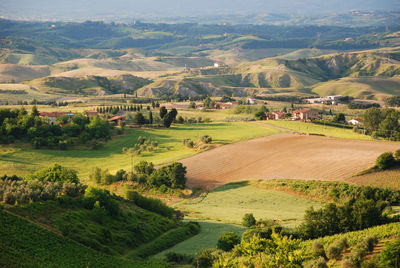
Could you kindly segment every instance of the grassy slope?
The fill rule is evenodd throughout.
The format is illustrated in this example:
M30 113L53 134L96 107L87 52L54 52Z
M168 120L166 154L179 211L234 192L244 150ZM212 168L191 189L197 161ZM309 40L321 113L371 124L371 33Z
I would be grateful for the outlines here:
M240 223L244 214L249 213L253 213L256 219L277 219L281 220L283 225L292 227L301 221L305 210L311 206L320 207L321 203L312 201L284 193L271 190L264 190L248 184L247 182L242 182L238 183L232 183L215 189L195 199L184 201L175 205L179 209L189 212L189 216L193 217L225 222L226 223Z
M359 176L352 177L346 180L349 182L357 184L370 186L381 187L385 188L388 187L393 189L400 190L400 170L388 170L386 171L376 172Z
M49 231L37 225L3 211L0 211L0 266L5 267L97 267L167 267L166 263L153 261L139 261L127 260L103 254L86 247L74 241Z
M286 121L278 120L280 121L275 121L269 120L271 121L265 121L265 123L287 129L299 132L306 133L315 133L322 134L326 136L334 137L339 138L359 140L370 140L373 139L369 136L364 135L353 132L351 129L344 129L335 127L319 125L310 123L306 123L297 121Z
M375 95L375 98L380 100L391 95L400 95L400 79L396 78L343 78L338 80L334 80L318 84L311 90L321 96L336 95L340 95L351 96L357 98L367 98L372 95Z
M176 252L191 255L193 255L205 248L216 248L218 239L220 235L224 232L235 232L240 236L245 230L245 228L241 226L231 224L219 223L210 221L200 220L199 223L201 227L201 232L197 235L182 242L166 250L159 253L154 256L156 258L163 258L167 252Z
M19 206L14 206L7 209L13 213L19 215L55 232L60 233L82 244L105 253L111 253L115 255L124 255L129 251L137 248L157 238L161 235L175 228L180 227L181 224L175 221L137 207L129 202L120 202L123 214L116 216L109 216L108 214L86 209L79 205L73 204L61 205L56 201L49 201L45 202L37 203Z
M278 130L265 126L261 126L253 124L240 122L241 123L214 123L194 125L174 125L169 129L127 129L125 136L119 137L107 143L100 150L69 150L65 151L51 150L38 150L26 148L22 149L9 146L1 146L0 163L0 167L4 174L16 174L23 175L43 167L47 167L52 162L61 164L78 170L82 179L87 178L94 167L108 168L111 172L122 168L126 169L130 169L130 159L127 155L122 153L122 147L131 147L136 143L139 136L145 136L157 141L160 147L154 152L150 153L143 153L140 157L136 157L133 161L145 160L160 164L166 163L191 156L198 152L184 147L182 141L186 138L190 138L195 139L204 135L209 135L213 138L213 142L220 144L226 144L257 137L271 135L279 132Z

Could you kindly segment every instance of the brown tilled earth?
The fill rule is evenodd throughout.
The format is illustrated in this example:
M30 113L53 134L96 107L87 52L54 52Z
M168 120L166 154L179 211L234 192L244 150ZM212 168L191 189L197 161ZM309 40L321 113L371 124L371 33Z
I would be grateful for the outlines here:
M394 151L400 148L400 143L349 140L326 137L300 135L285 133L233 144L220 147L180 161L187 167L187 184L190 188L199 186L209 189L234 181L257 179L285 178L296 179L343 180L356 173L372 166L379 155L387 151Z

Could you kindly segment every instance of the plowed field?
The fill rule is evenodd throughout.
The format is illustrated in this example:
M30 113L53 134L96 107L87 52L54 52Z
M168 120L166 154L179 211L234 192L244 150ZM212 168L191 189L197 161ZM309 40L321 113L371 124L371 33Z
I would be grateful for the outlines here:
M377 156L386 151L394 151L400 148L400 143L350 140L326 137L286 134L279 134L271 136L237 143L220 147L204 153L199 154L181 161L187 167L188 187L194 187L199 186L209 189L234 181L257 179L282 178L332 180L344 180L355 173L374 165Z

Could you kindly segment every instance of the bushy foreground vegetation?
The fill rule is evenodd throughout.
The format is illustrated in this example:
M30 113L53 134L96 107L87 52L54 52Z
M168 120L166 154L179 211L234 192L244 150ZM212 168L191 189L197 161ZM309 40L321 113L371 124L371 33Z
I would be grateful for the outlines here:
M96 117L90 118L82 114L75 114L71 121L67 116L59 118L57 124L52 125L45 118L39 117L39 112L34 105L30 115L24 108L11 110L9 109L0 109L0 143L6 144L13 143L17 140L29 142L36 148L66 149L71 145L79 143L84 144L91 140L95 140L102 139L107 140L111 138L111 127L106 119Z
M5 211L0 210L0 252L0 266L5 267L105 267L132 267L155 268L168 267L168 264L159 260L148 260L144 261L132 260L128 260L104 254L84 246L68 238L59 235L21 218L10 214Z
M181 213L167 206L157 199L147 198L127 189L126 199L117 196L106 190L94 188L87 188L80 184L75 172L57 165L48 168L38 171L31 175L27 176L27 181L15 176L9 177L5 176L0 182L1 188L1 193L5 200L7 210L44 226L93 249L107 254L118 255L123 255L136 248L141 246L143 253L137 253L135 257L145 257L163 250L199 232L199 227L190 223L184 223L180 221L182 217ZM153 243L154 239L161 240ZM152 242L147 246L147 242Z

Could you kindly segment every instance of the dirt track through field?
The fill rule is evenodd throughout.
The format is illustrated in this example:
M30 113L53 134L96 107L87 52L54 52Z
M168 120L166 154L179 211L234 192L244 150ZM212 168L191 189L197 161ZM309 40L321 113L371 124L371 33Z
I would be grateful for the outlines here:
M237 143L220 147L180 161L187 167L187 186L192 187L201 186L207 189L211 189L229 182L242 180L282 178L299 179L343 180L356 173L372 166L379 155L387 151L394 151L400 148L400 144L396 143L352 140L315 136L297 135L285 133Z

